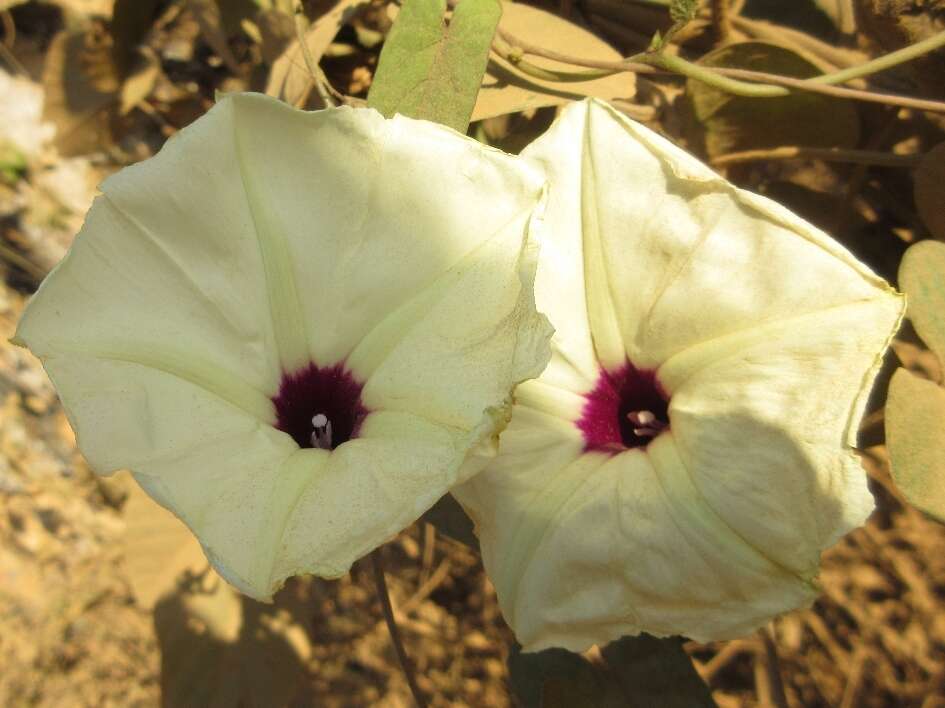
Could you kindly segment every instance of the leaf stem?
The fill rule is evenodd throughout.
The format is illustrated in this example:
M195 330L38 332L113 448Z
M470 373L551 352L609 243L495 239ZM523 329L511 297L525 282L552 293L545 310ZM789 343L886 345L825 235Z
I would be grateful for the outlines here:
M945 45L945 30L926 39L853 67L809 79L810 82L834 85L839 84L889 69L927 54Z
M523 74L543 80L563 83L588 81L620 73L612 69L586 69L582 71L561 71L538 66L523 58L524 50L519 47L509 46L498 34L493 42L492 47L493 51Z
M393 611L387 586L379 548L371 552L370 556L378 597L381 604L386 624L402 670L417 708L426 708L427 704L416 682L412 665L404 647L398 626Z
M786 87L764 84L751 83L730 78L714 70L693 63L674 55L666 53L642 54L634 58L638 61L677 73L735 95L754 98L769 98L789 95L790 91Z
M645 73L661 70L695 79L736 95L757 98L788 96L793 89L937 113L945 113L945 102L849 88L836 85L886 69L923 55L945 44L945 31L926 40L854 67L808 79L803 79L741 69L716 67L707 68L666 52L637 54L619 61L590 60L543 48L514 37L500 27L496 34L509 46L501 47L493 45L499 55L506 59L521 72L551 81L559 80L582 81L622 72ZM577 66L583 66L601 70L598 74L550 71L529 63L523 57L526 53Z

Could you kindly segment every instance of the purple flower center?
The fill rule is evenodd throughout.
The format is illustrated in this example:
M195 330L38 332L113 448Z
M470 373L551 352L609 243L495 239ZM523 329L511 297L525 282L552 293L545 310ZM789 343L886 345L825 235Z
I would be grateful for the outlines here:
M357 436L363 420L370 412L361 402L362 386L342 364L321 368L313 363L294 372L283 375L277 395L272 398L277 414L276 428L290 435L301 448L333 449Z
M655 370L638 369L629 361L617 371L602 370L594 389L585 395L585 402L581 416L576 425L582 431L585 441L585 451L604 451L612 453L631 448L644 447L653 439L669 426L668 408L670 399L658 381Z

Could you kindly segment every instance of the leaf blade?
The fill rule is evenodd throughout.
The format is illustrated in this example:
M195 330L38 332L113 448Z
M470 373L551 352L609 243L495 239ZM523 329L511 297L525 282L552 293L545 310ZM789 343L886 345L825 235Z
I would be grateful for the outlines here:
M901 264L899 274L900 284L907 297L907 315L925 344L935 353L941 363L945 364L945 244L929 240L919 242L908 249Z
M897 486L912 505L945 523L945 390L934 383L916 376L904 369L898 369L892 378L886 410L886 432L891 464L891 474Z
M463 0L456 7L449 25L444 20L446 0L406 0L382 50L378 68L368 96L368 104L389 118L398 112L406 116L440 122L460 132L466 132L486 66L490 43L501 15L501 7L497 0Z

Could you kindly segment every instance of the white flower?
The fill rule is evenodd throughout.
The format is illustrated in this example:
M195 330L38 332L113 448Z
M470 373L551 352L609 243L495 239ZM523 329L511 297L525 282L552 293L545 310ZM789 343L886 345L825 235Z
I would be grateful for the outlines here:
M102 473L129 467L146 490L190 526L219 572L249 596L267 598L287 576L305 572L338 577L357 559L412 522L454 484L475 473L495 447L495 437L507 421L511 386L540 372L547 360L550 328L533 303L534 244L528 236L543 189L541 178L524 164L442 127L401 117L386 121L374 110L341 108L306 114L257 94L225 96L208 114L170 140L157 156L107 179L72 250L34 295L16 335L43 359L92 468Z
M551 185L546 220L550 232L540 254L535 298L556 329L551 363L539 379L518 386L512 421L501 439L500 454L484 472L453 492L477 523L485 565L496 587L503 614L527 650L558 646L577 651L630 634L686 635L701 641L744 635L778 613L803 605L815 597L820 551L866 519L874 505L853 447L859 420L885 348L902 315L903 299L829 237L769 200L734 187L669 142L597 101L569 106L557 123L523 154L543 165Z

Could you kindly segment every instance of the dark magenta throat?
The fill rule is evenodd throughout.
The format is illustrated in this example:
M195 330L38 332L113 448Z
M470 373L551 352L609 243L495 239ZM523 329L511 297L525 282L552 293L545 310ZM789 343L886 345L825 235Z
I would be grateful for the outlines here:
M330 367L320 368L313 363L292 373L283 375L277 395L272 398L277 416L276 428L290 435L301 448L333 449L357 436L362 423L370 412L361 402L362 385L340 364Z
M660 384L654 370L638 369L629 361L621 369L614 371L602 371L594 389L584 396L586 400L577 426L584 435L586 451L618 452L625 449L644 447L662 432L669 428L669 397Z

